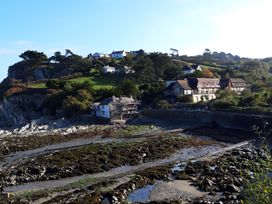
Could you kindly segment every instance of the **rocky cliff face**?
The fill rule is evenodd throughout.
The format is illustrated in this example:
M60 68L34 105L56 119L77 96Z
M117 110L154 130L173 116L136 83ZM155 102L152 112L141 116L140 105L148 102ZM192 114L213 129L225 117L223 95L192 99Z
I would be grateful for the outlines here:
M44 80L49 78L49 71L47 66L43 65L42 65L35 67L31 67L23 62L21 62L9 67L8 74L8 78L25 81L29 80L33 81L40 80Z
M14 126L23 125L30 121L31 120L37 118L41 116L42 110L42 105L44 101L45 97L44 95L35 93L33 94L28 94L13 96L6 99L0 102L0 126L4 127L9 126Z

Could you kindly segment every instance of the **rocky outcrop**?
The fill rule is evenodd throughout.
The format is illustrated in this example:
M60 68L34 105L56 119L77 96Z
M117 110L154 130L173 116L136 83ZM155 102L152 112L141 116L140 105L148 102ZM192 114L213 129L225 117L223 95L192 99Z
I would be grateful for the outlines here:
M31 67L25 63L23 62L21 62L9 67L8 74L8 78L16 79L17 80L21 80L24 82L28 81L28 80L32 81L41 80L45 80L49 78L49 70L48 66L44 65L42 65L35 67Z
M45 96L41 94L33 93L34 94L30 94L18 95L7 98L0 102L0 125L1 127L14 126L24 125L32 119L39 117L41 113L41 109L45 98Z

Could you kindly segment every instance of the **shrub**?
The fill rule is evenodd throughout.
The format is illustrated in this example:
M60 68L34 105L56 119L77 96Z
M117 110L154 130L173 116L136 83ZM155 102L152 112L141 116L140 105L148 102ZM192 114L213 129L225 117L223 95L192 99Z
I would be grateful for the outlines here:
M169 103L167 102L169 101L164 100L160 100L157 104L158 107L162 109L169 109L173 108L173 105Z
M177 98L177 102L186 103L192 103L193 101L193 99L191 95L183 95L185 96L180 96Z

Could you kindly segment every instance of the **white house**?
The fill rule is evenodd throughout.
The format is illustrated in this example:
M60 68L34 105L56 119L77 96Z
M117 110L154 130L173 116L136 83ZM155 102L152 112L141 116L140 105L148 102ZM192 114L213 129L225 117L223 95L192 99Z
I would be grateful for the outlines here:
M183 68L183 74L186 75L192 74L196 71L202 71L202 69L200 65L193 64L195 65L185 65Z
M109 73L116 73L116 68L115 67L111 67L108 65L107 65L103 67L103 72L104 74Z
M101 118L112 120L117 118L122 120L128 118L133 115L138 114L138 109L139 101L136 100L131 97L118 97L112 96L114 97L104 99L101 103L98 103L94 104L94 108L95 116Z
M126 56L126 52L123 50L121 51L114 51L111 53L111 57L115 59L121 59L125 57Z

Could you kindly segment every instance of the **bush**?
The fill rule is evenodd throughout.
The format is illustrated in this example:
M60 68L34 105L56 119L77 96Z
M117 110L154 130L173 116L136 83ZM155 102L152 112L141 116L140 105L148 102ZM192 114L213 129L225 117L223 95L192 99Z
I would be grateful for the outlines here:
M177 102L186 103L193 103L193 99L191 95L183 95L185 96L180 96L177 98Z
M158 107L162 109L169 109L173 108L173 105L169 103L167 102L169 101L164 100L160 100L157 104Z
M67 116L71 116L74 114L76 114L84 112L89 110L91 105L92 99L92 98L91 94L86 91L88 90L81 89L79 90L78 90L76 95L69 95L63 102L63 109L65 112Z
M50 80L46 82L46 87L49 89L63 89L66 83L66 82L58 80L59 79L52 79L54 80Z

